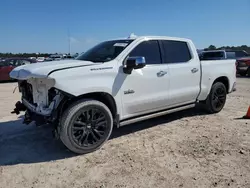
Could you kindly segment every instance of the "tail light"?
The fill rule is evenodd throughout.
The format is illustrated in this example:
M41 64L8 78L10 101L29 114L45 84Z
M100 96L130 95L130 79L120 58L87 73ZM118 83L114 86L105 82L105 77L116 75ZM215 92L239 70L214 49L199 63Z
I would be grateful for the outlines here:
M247 59L247 60L240 59L242 60L238 60L238 64L236 65L241 66L243 66L250 65L250 60Z
M246 65L249 65L250 67L250 60L246 60L248 61L245 61Z

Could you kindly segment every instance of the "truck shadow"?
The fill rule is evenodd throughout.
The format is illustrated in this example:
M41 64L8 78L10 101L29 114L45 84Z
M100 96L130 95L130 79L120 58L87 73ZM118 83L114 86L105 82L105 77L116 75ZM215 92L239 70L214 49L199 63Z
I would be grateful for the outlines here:
M0 122L0 166L22 164L26 164L58 160L73 157L78 155L71 152L59 141L53 138L52 133L52 129L50 126L36 127L33 125L23 125L21 119L13 121L5 122ZM193 109L168 115L129 125L117 129L115 127L110 139L116 139L119 137L127 135L131 133L137 132L161 124L165 124L164 126L171 122L184 117L188 117L202 115L206 115L198 109Z

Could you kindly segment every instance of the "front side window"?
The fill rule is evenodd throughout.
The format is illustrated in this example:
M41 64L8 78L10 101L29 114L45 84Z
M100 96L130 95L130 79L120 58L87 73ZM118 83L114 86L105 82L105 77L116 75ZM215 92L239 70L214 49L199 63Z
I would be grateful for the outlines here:
M140 56L145 57L146 64L161 64L161 57L160 50L159 46L158 41L154 40L149 40L151 41L145 41L141 43L137 46L130 52L129 57L131 57Z
M82 54L75 59L79 60L82 60L96 62L106 62L110 61L114 59L134 40L114 40L112 41L106 41L99 44L95 46L86 52Z
M163 47L164 53L164 63L174 63L187 62L192 58L190 53L189 48L186 42L178 41L166 40L162 40Z

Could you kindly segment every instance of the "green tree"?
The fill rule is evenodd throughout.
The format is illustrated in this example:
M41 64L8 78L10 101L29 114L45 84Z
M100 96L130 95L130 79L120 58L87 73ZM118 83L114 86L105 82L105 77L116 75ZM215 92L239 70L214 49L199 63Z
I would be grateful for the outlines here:
M211 44L208 48L208 50L216 50L216 46L212 45Z

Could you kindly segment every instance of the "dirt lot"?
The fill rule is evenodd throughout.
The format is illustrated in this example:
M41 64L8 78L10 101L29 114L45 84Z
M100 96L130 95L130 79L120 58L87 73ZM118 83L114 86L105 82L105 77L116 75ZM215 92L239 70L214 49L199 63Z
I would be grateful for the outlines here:
M90 154L79 156L74 155L66 149L60 142L53 139L50 127L42 127L38 128L21 124L22 115L18 117L10 114L15 102L20 98L18 92L12 93L16 83L0 83L0 187L6 188L23 187L39 187L43 188L50 187L188 187L192 188L197 187L250 187L250 120L240 119L246 112L250 102L250 78L238 78L237 92L229 94L225 109L217 115L207 115L198 110L190 110L135 124L114 130L112 137L100 150Z

